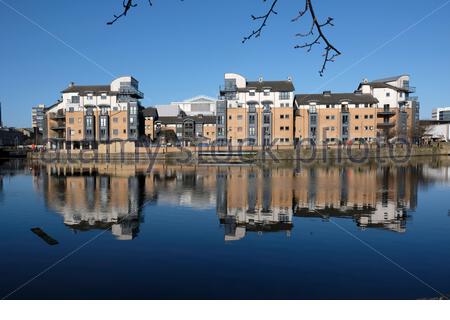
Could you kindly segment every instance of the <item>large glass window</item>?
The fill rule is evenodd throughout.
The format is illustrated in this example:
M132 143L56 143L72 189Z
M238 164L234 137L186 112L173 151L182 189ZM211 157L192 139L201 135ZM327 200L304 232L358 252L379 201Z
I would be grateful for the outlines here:
M279 97L280 100L289 100L290 98L290 92L280 92Z

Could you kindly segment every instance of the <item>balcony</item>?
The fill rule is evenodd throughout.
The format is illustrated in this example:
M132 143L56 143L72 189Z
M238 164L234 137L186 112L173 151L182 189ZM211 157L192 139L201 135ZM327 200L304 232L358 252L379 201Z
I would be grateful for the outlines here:
M384 122L382 123L378 123L377 126L378 129L390 129L394 127L395 125L394 123L388 122Z
M61 131L66 129L66 126L58 125L57 126L53 126L49 129L56 131Z
M416 91L416 87L412 87L407 85L405 87L405 84L402 88L406 90L410 93L415 93Z
M221 93L228 93L237 92L237 86L235 85L230 85L226 86L220 86L219 89Z
M142 99L144 98L144 94L140 91L137 89L133 87L129 86L130 87L120 87L119 90L119 94L124 95L129 95Z
M64 114L52 114L51 116L50 114L50 119L53 120L65 120L66 115Z
M384 109L384 110L377 112L377 117L380 118L389 118L395 116L396 112L392 110L388 109Z

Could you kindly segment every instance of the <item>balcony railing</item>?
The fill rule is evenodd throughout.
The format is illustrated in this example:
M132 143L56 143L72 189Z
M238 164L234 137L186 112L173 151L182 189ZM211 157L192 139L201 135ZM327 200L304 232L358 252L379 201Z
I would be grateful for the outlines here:
M61 126L57 125L59 126L53 126L52 125L51 130L58 131L65 130L66 128L65 126Z
M382 122L384 123L379 123L377 124L377 128L382 129L389 129L394 127L395 125L394 123L388 122Z
M408 86L403 86L403 89L407 90L409 93L415 93L416 91L416 87Z
M119 94L130 95L135 96L142 99L143 97L144 99L144 93L135 88L130 86L131 87L120 87L119 90Z
M219 88L220 92L228 93L232 92L236 92L237 90L237 86L235 85L230 85L226 86L220 86Z

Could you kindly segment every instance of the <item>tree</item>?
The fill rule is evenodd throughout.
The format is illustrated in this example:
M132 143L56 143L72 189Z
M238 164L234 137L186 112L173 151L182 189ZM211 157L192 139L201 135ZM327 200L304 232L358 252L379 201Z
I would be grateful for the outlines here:
M311 0L300 0L304 2L304 6L291 21L295 22L308 15L311 17L311 26L307 33L297 33L295 37L304 38L310 38L304 44L295 46L296 49L306 49L309 53L314 46L319 46L323 44L323 62L319 73L322 77L329 62L334 62L336 57L342 54L328 39L324 31L325 27L334 26L334 20L332 17L328 17L326 21L321 23L317 17ZM265 14L259 15L251 15L252 20L259 23L256 25L259 26L248 35L243 38L242 43L244 43L251 39L260 37L269 20L272 16L277 15L276 6L280 0L270 0L271 4L268 10ZM112 25L121 18L126 16L131 9L138 6L138 0L122 0L122 10L120 14L114 16L114 17L111 21L107 22L108 25ZM147 0L149 5L153 6L152 0ZM263 3L267 3L267 0L262 0Z

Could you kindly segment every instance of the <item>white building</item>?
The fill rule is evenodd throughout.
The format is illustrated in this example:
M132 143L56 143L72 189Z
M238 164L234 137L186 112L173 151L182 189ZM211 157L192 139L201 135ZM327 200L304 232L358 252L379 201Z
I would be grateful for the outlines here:
M182 111L188 116L194 116L203 115L207 116L216 114L217 99L212 98L204 95L200 95L180 102L172 102L167 105L158 105L154 106L158 111L158 116L176 116Z
M395 136L403 138L413 137L416 138L419 119L419 110L420 106L417 97L413 97L409 94L415 93L416 88L410 86L410 75L403 75L370 81L366 79L359 85L359 89L364 94L372 94L379 102L378 109L380 109L379 116L384 119L383 123L378 127L382 128L382 124L386 124L385 129L395 128ZM393 127L388 127L393 125Z
M444 108L439 108L433 109L432 114L432 118L433 120L444 121L450 121L450 107L442 107Z

